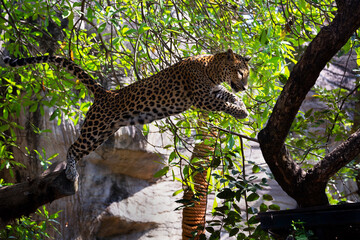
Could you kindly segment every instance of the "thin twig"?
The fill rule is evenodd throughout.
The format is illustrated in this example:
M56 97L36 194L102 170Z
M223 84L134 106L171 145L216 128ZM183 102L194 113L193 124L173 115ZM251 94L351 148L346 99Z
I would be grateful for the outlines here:
M215 125L211 123L201 120L198 121L200 121L207 124L208 125L212 126L211 127L215 128L224 132L226 132L233 135L244 138L251 141L256 142L258 143L259 141L257 139L249 137L245 135L222 128Z
M239 136L241 148L242 162L243 168L242 173L244 182L246 180L245 163L244 146L243 141L241 136ZM248 204L247 199L247 193L248 192L244 191L245 209L246 207L245 213L246 211L246 223L248 227L249 231L249 235L251 235L251 232L249 222Z
M258 139L249 137L245 135L241 134L240 133L225 129L217 126L211 123L201 120L199 120L211 126L212 127L222 131L236 136L241 137L250 141L252 141L258 143L259 143ZM304 152L311 155L315 156L319 158L323 158L323 156L309 152L309 150L305 150L301 148L296 147L288 144L284 144L288 147Z

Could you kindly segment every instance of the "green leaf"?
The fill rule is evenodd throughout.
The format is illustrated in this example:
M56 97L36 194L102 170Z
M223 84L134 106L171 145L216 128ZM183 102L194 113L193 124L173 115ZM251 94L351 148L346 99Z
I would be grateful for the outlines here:
M6 121L8 118L8 110L5 108L3 108L3 117Z
M267 30L266 29L262 30L262 31L260 35L260 39L259 40L262 45L266 45L265 44L267 41Z
M149 27L144 23L142 23L139 29L139 34L141 34L150 29L150 27Z
M69 29L73 29L74 23L73 19L74 21L74 13L75 12L71 11L69 16L68 17L68 27Z
M90 8L87 8L86 15L86 17L90 20L94 18L94 13L92 9L92 7L88 7Z
M135 29L130 29L128 30L123 34L128 35L129 35L135 32L137 32L137 30Z
M56 153L54 154L47 159L49 161L55 158L60 154L58 153Z
M30 108L29 111L30 112L35 112L36 111L38 107L38 103L33 104Z
M14 178L14 173L12 169L13 168L8 168L8 170L10 174L11 177Z
M112 39L112 44L115 45L122 39L120 37L116 37Z
M269 204L269 209L272 210L278 210L276 211L280 210L280 206L279 206L275 204L271 204L270 206Z
M3 124L5 125L0 125L0 132L3 132L9 129L10 125L8 124Z
M236 204L234 202L233 206L235 210L239 213L241 213L241 211L240 207Z
M59 118L58 116L57 123L57 125L60 126L62 120L61 119L61 114Z
M41 116L43 117L44 115L45 114L43 105L40 105L39 108Z
M255 224L259 223L259 221L256 216L252 216L249 220L248 223L251 224Z
M175 152L171 152L169 156L168 162L170 163L177 157L177 153L174 151Z
M67 10L64 10L62 16L64 18L68 18L70 16L71 12L72 11Z
M144 136L147 136L149 133L149 125L148 124L144 124L143 127L143 132Z
M234 197L235 195L235 194L231 189L227 188L223 189L223 191L217 194L217 197L221 199L230 199Z
M255 229L255 227L247 227L243 229L244 233L246 230L247 232L252 231L256 230Z
M183 169L183 174L186 179L189 175L189 171L190 171L189 165L185 165Z
M279 79L282 84L286 84L286 83L288 79L288 77L284 74L280 74L279 77Z
M104 31L106 27L107 23L106 25L106 21L105 23L102 23L98 28L97 32L100 33Z
M253 174L254 173L256 173L260 172L260 167L258 165L254 165L252 169Z
M102 11L103 9L102 3L101 5L99 2L100 1L95 1L96 7L97 5L98 10Z
M310 109L306 112L304 116L305 118L309 118L311 115L314 109L312 108Z
M210 237L209 240L216 240L220 239L220 236L221 234L219 230L218 230L214 232L213 232Z
M161 177L165 175L166 175L169 170L169 167L167 166L163 168L154 174L154 177L157 178Z
M268 201L272 201L273 199L273 197L269 194L264 194L263 197L264 200Z
M222 205L224 206L214 208L215 210L222 213L226 213L229 209L229 207L225 205Z
M212 233L215 231L213 227L207 227L205 228L207 232Z
M233 148L235 144L235 140L233 135L230 135L229 137L228 146L231 150Z
M238 228L234 228L230 230L229 234L230 238L231 236L235 236L239 231L241 229Z
M262 203L260 206L260 212L266 212L268 210L268 206L266 204Z
M250 202L251 201L255 201L255 200L259 199L259 195L256 193L251 193L247 198L246 200Z
M61 110L57 109L51 114L53 115L51 115L49 120L52 121L53 120L59 115L60 111Z
M215 157L211 162L211 166L212 168L216 168L220 165L221 161L219 157Z
M184 189L180 189L176 191L175 191L172 196L175 196L184 191L182 190Z

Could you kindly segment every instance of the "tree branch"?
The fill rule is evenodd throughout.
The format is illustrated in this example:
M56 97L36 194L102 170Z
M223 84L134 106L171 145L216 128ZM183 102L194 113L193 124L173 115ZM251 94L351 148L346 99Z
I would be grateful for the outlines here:
M340 12L344 10L345 8L346 1L344 0L335 0L336 4L338 8L339 13Z
M0 226L5 224L10 220L35 212L37 208L47 203L50 203L57 199L75 194L77 187L77 183L71 182L66 178L65 171L62 166L59 166L63 169L50 172L38 178L21 183L0 188Z
M339 171L342 167L354 159L358 155L360 154L360 127L356 132L351 135L347 140L337 147L331 152L324 157L323 160L316 164L311 171L309 171L306 177L307 181L318 182L328 182L329 178Z

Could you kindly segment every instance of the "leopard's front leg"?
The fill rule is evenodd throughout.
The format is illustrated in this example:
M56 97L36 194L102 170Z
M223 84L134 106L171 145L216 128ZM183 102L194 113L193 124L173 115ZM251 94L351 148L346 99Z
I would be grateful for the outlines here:
M216 98L221 99L227 102L234 103L241 101L236 95L226 90L226 88L220 85L216 85L218 86L213 87L210 92L210 95Z
M247 118L248 114L245 104L235 95L229 92L225 88L219 87L216 89L211 91L210 95L195 95L194 97L195 101L194 106L198 107L201 109L212 111L221 111L229 114L239 119Z

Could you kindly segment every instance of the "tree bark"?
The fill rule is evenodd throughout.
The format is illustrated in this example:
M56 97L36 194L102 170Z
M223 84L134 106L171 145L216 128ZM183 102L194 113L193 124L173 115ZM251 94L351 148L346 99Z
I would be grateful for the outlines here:
M72 182L67 179L65 173L65 169L60 169L62 170L53 171L46 173L43 176L17 184L0 188L0 227L4 226L8 221L22 216L23 215L28 215L36 211L37 208L43 205L51 202L57 199L75 194L77 187L77 183Z
M307 206L322 205L329 204L325 192L326 183L337 167L331 170L327 168L327 174L318 170L326 165L330 161L326 157L309 172L305 172L291 157L286 149L284 144L292 123L306 95L315 83L321 71L330 60L341 48L348 40L351 36L360 26L360 3L356 0L344 0L341 7L333 21L328 26L323 27L306 49L300 60L295 66L284 88L279 97L267 124L265 128L260 131L258 138L263 155L275 178L285 192L295 199L300 206ZM315 179L315 172L323 175L318 177L317 182L311 182L310 179ZM355 156L359 154L360 147L353 149ZM346 161L341 161L341 166L343 166L352 159L346 159ZM328 155L339 157L341 156L332 152ZM335 162L332 160L330 165ZM359 136L352 136L356 138Z
M337 172L346 164L353 160L360 152L360 127L355 133L351 134L347 140L337 147L331 152L324 157L323 160L316 164L311 171L308 172L306 177L311 181L320 182L326 181Z

